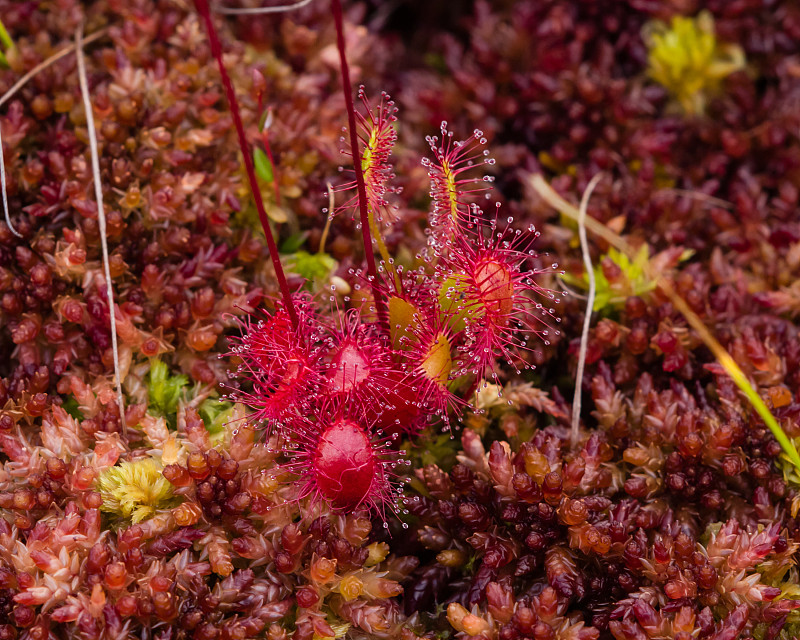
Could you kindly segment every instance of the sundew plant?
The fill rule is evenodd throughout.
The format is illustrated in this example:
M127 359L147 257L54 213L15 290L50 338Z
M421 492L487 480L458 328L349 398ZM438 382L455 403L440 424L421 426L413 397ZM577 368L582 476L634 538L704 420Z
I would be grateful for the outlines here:
M797 554L800 547L800 229L798 219L800 13L795 2L580 2L573 0L494 2L277 0L0 0L0 468L0 640L395 640L712 640L796 638L800 630Z
M517 369L525 367L524 352L534 348L531 337L547 338L557 296L536 284L529 260L537 254L529 247L535 235L533 227L525 233L511 229L512 218L499 222L500 210L487 220L476 201L492 178L477 173L481 166L494 164L480 129L464 142L456 140L443 122L440 137L428 137L433 157L423 160L431 181L431 209L428 245L418 261L430 260L435 268L402 269L387 253L383 235L393 226L386 194L392 190L391 150L396 138L394 102L385 93L373 111L362 87L359 91L365 113L356 112L350 92L348 67L341 29L340 7L334 3L341 68L350 126L350 154L356 179L338 190L355 189L356 193L328 215L352 211L365 243L366 269L353 274L367 292L358 305L333 307L334 299L289 293L270 227L263 212L250 151L239 120L238 109L208 8L201 2L197 5L204 18L227 92L264 231L270 245L282 295L273 314L243 320L243 337L234 340L232 354L242 362L237 371L250 382L248 391L230 395L252 408L251 424L265 426L289 458L286 468L299 479L300 497L325 502L330 509L350 511L364 509L384 518L402 503L395 469L405 452L392 446L401 436L412 437L431 422L440 422L449 430L452 416L460 415L489 376L495 378L498 357ZM377 245L385 260L377 263L372 246Z

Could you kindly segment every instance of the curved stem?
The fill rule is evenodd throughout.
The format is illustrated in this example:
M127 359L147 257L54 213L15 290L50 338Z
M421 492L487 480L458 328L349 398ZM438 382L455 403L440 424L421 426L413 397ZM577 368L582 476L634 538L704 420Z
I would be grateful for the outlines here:
M716 358L719 363L744 395L750 404L769 429L783 449L787 458L800 470L800 454L792 441L787 435L749 380L733 358L706 326L702 320L689 306L680 294L675 291L668 278L661 274L655 272L649 262L644 266L647 277L655 282L657 286L679 311ZM546 202L559 211L576 220L579 216L579 210L565 200L549 185L541 174L536 174L530 177L530 185ZM636 251L626 240L598 221L587 217L585 227L627 255L632 261L635 257Z
M573 403L571 434L571 443L573 447L578 443L581 410L583 378L588 344L588 339L595 296L596 286L592 261L590 256L585 222L589 199L598 182L602 178L602 174L597 174L589 183L583 195L579 210L578 227L583 260L589 286L576 375L575 389Z
M99 233L100 237L107 297L109 308L109 316L118 405L120 413L120 423L123 436L127 431L125 412L117 334L113 288L113 283L110 272L109 254L107 240L106 217L104 211L104 207L98 149L92 104L90 97L83 51L83 24L77 27L75 35L75 46L79 80L85 114L90 150L96 205L97 203Z
M3 126L0 125L0 187L2 191L2 203L4 211L5 221L10 231L19 238L23 238L22 234L18 232L11 221L7 195L7 190L5 164L4 157L1 127Z
M57 52L56 54L38 64L19 79L0 99L0 108L15 95L23 86L40 72L53 64L57 61L75 51L75 44L73 43ZM84 38L82 42L84 47L102 37L108 33L108 28L103 28Z
M291 4L267 7L243 8L237 8L221 6L215 6L214 11L224 14L235 15L259 15L279 13L284 13L299 9L311 3L314 0L299 0Z
M25 74L4 94L0 98L0 107L10 100L23 86L40 72L67 55L76 50L76 44L73 43L37 65ZM15 229L10 219L10 214L7 201L5 168L4 159L2 152L2 139L0 135L0 181L2 181L2 198L6 223L13 234L20 238L24 237ZM109 29L103 28L87 37L82 39L83 47L105 35Z

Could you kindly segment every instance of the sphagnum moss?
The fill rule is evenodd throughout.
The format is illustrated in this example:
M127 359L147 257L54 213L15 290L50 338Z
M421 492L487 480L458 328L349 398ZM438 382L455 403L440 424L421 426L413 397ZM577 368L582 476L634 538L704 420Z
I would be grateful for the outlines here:
M128 519L134 524L153 516L157 510L164 509L174 502L173 486L163 477L161 465L154 458L132 461L124 461L102 472L97 481L97 488L103 500L101 510Z
M98 261L99 228L91 205L86 136L70 57L23 89L2 119L11 218L23 241L0 223L0 307L9 355L0 376L2 548L21 552L0 554L0 621L3 637L41 637L60 627L93 638L164 632L197 639L424 636L527 638L790 636L796 619L791 561L797 542L795 478L781 475L780 447L657 286L607 308L587 334L584 425L577 446L567 444L577 321L581 303L564 300L560 335L522 358L538 368L518 375L500 362L494 385L478 390L482 414L459 401L473 396L470 380L447 380L457 441L429 436L413 369L386 373L384 360L342 347L354 334L336 319L321 333L318 383L357 405L392 407L369 417L371 447L393 432L407 437L415 465L406 533L387 509L390 536L361 515L334 513L323 498L305 502L289 457L245 419L245 408L235 404L223 425L203 409L230 367L216 358L241 317L278 292L263 245L232 213L253 211L214 63L196 17L178 7L112 4L91 14L86 49L105 193L129 437L121 437L112 380L108 305ZM791 168L798 158L792 65L797 19L791 3L714 6L715 37L743 47L749 72L728 75L705 104L707 118L674 117L667 89L646 80L647 51L640 29L653 16L622 3L522 2L512 8L477 3L459 38L437 38L441 23L416 26L432 51L426 70L407 49L390 75L385 68L397 45L368 31L345 29L352 70L371 92L386 85L403 108L396 179L405 189L383 243L399 275L384 280L391 322L384 335L358 336L359 350L387 343L410 358L434 307L451 340L466 322L443 307L480 303L502 313L508 282L493 264L481 265L472 295L456 277L432 282L415 270L441 259L421 231L419 210L427 207L426 167L413 167L425 137L447 115L451 132L485 131L497 164L486 167L508 200L500 211L523 228L535 223L565 269L577 273L573 233L520 189L520 167L548 169L558 192L576 197L599 169L609 175L592 198L587 217L658 253L682 245L696 253L671 271L669 283L714 333L791 438L797 437L798 335L790 288L797 238ZM275 109L269 140L287 221L308 231L308 254L317 251L323 233L318 211L325 183L335 175L343 114L331 65L333 34L325 3L311 3L290 19L217 20L245 126L256 131L266 86ZM162 459L177 502L136 524L103 512L98 477L144 455ZM68 48L82 5L25 13L16 2L3 16L16 45L0 78L8 86L51 51L39 33ZM343 308L365 300L357 327L375 322L359 263L360 238L346 216L331 221L326 248L338 263L329 279L348 285L327 293ZM172 414L161 416L147 393L150 357L189 379ZM291 64L245 50L228 26L245 40L288 53ZM524 270L546 270L556 258L533 255ZM363 387L360 362L382 374ZM402 556L371 553L381 543ZM595 265L609 247L596 245ZM66 397L65 412L50 408ZM303 279L287 274L293 290Z
M746 67L744 53L739 45L728 43L720 43L717 39L712 15L706 10L693 17L673 16L668 24L657 20L644 26L643 36L648 48L648 76L666 88L687 114L703 115L709 98L719 91L722 80L729 75Z

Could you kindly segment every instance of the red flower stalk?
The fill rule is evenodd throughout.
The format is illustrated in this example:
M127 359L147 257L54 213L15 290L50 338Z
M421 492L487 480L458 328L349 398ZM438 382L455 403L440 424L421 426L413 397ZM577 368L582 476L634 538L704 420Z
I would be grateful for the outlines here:
M385 302L378 287L377 276L377 270L370 231L367 192L358 140L356 124L356 113L352 93L349 69L346 56L342 10L340 0L332 0L331 4L337 35L337 46L339 53L343 90L348 117L350 144L354 165L360 216L360 222L366 259L368 276L372 289L378 317L381 323L387 325L387 312Z
M230 108L239 143L243 156L246 171L260 221L265 234L271 258L279 285L284 303L293 327L298 328L298 318L284 272L281 264L277 246L271 229L258 185L253 160L245 133L239 110L238 101L230 78L224 66L221 44L211 16L208 0L195 0L195 5L203 20L207 33L212 54L218 64L222 82Z

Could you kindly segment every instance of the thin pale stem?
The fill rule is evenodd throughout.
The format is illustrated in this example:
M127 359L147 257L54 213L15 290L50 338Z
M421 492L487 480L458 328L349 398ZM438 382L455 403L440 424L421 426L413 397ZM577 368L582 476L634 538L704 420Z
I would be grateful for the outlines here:
M125 416L124 400L122 389L121 371L117 338L113 282L111 278L107 237L106 219L104 209L99 157L92 104L90 97L84 58L82 36L83 28L81 24L77 29L75 35L75 47L79 80L85 113L90 150L95 196L98 213L98 220L108 303L113 356L121 428L124 435L127 431Z
M285 274L280 259L278 250L265 208L257 180L252 156L245 132L232 82L223 63L222 47L209 9L208 0L195 0L195 6L203 19L207 33L212 54L217 61L223 85L230 109L242 154L249 183L254 199L260 221L265 234L270 255L279 285L285 307L295 330L299 329L299 323L297 314Z
M372 243L366 189L356 125L356 117L345 45L342 8L340 0L332 0L331 5L337 33L337 45L339 53L343 90L348 118L350 143L354 166L357 187L361 228L368 274L376 307L377 315L387 334L389 333L388 318L388 313L385 302L378 286L376 263Z
M770 430L796 468L800 469L800 454L739 366L728 352L716 339L700 318L674 289L668 279L654 272L649 263L645 267L646 276L655 282L657 286L685 318L741 391ZM539 173L531 177L530 184L539 195L554 208L575 220L579 219L579 210L561 197L544 179ZM631 260L635 259L636 251L627 241L598 221L588 217L585 227L598 235L627 255Z
M603 175L598 173L590 182L584 192L580 205L578 220L578 228L583 260L589 286L578 360L572 411L571 440L572 447L578 443L582 400L582 391L584 371L588 344L588 338L591 325L591 319L596 291L596 285L591 257L589 250L585 221L589 200L594 189Z

